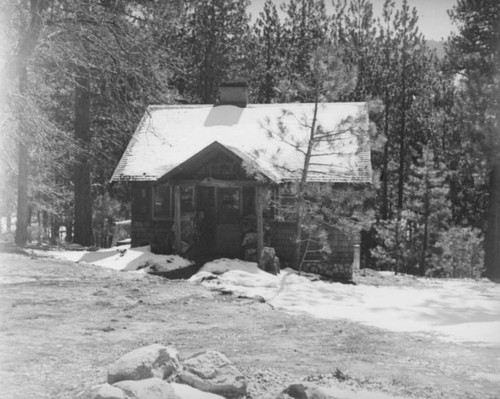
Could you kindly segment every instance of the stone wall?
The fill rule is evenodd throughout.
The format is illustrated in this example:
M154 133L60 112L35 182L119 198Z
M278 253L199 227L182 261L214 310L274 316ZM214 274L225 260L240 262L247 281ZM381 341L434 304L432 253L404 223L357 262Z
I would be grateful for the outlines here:
M353 271L352 263L330 263L326 261L324 262L305 262L303 265L303 271L305 272L318 274L322 276L326 277L334 281L352 281Z
M348 281L352 280L353 273L354 245L360 241L354 236L350 236L338 229L333 228L328 232L327 245L329 249L328 253L320 252L307 257L308 260L303 264L303 271L318 274L336 281ZM271 245L275 250L277 255L282 263L292 265L295 251L295 237L296 235L294 222L274 222L272 225L272 238ZM310 247L310 249L319 249L315 248Z

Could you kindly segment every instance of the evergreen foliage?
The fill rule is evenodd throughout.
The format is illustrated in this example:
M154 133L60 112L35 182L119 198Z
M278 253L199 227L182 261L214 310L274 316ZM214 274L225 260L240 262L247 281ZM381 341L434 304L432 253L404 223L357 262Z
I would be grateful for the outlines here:
M484 214L479 225L485 232L485 273L489 278L500 279L500 128L498 122L500 115L500 70L500 3L494 0L477 1L473 0L459 0L457 4L450 12L450 17L458 25L459 33L451 37L447 44L447 52L450 69L461 77L457 79L456 102L454 113L457 123L457 133L461 140L456 147L468 148L470 153L467 160L473 165L468 176L459 176L468 178L466 186L473 195L479 193L480 200L487 196L487 205L480 203L478 207Z
M317 192L301 183L296 192L311 226L325 224L347 225L364 221L359 212L369 201L373 208L377 245L372 245L375 263L364 265L437 276L478 276L482 268L478 259L484 254L485 275L500 279L500 172L499 93L500 3L495 0L459 0L449 14L459 31L446 44L447 58L440 62L419 31L417 11L406 2L385 1L380 19L374 16L371 0L335 0L330 8L321 0L287 0L279 10L273 0L267 0L254 20L247 14L248 0L173 1L143 0L102 1L86 0L5 0L0 5L2 27L0 37L6 61L1 70L2 185L7 188L0 205L3 218L17 212L17 243L21 245L48 234L49 227L34 229L29 226L38 214L41 225L50 224L54 238L60 225L66 225L69 239L88 245L95 239L104 243L104 220L129 217L127 209L115 204L128 201L128 188L108 185L109 178L147 105L179 103L215 103L219 84L225 80L247 80L253 103L347 101L380 101L380 111L372 114L382 149L372 153L372 162L381 183L374 185L375 200L349 202L349 189L346 195ZM304 154L303 182L314 154L314 145L296 148ZM308 126L313 144L319 130L311 115ZM279 135L286 141L286 132L274 131ZM30 230L43 232L30 237Z

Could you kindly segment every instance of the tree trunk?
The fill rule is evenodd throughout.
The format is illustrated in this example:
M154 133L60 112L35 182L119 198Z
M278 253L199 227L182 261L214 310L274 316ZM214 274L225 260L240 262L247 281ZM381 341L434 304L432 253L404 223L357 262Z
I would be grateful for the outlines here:
M78 141L80 148L80 152L77 157L74 167L73 179L74 183L74 229L73 242L86 246L92 245L92 207L90 169L88 154L90 139L90 79L88 73L85 69L79 69L75 86L75 115L74 124L75 136Z
M383 163L382 168L383 172L382 173L383 177L382 184L382 203L381 216L383 220L388 220L388 208L389 210L388 201L388 178L389 172L388 168L389 160L389 145L387 141L384 146Z
M42 238L43 240L47 240L49 237L48 228L49 224L49 220L48 212L44 210L43 212L42 210Z
M70 217L69 217L65 220L65 224L64 224L66 229L65 238L65 242L69 242L68 243L73 241L73 219Z
M28 238L28 151L26 145L20 141L18 145L18 166L17 189L17 214L15 238L15 244L22 247L27 244Z
M18 165L17 188L17 214L15 240L15 244L19 246L25 246L28 240L28 163L29 159L28 150L24 140L21 138L18 142ZM27 70L24 64L19 76L19 84L20 94L22 95L26 93L27 84ZM21 109L20 116L20 128L24 137L28 136L27 128L23 120L23 112Z
M500 280L500 160L497 159L490 172L489 181L489 205L487 213L487 228L485 238L485 256L484 260L485 272L485 276L491 279Z
M30 0L30 19L29 26L24 31L23 37L20 38L15 55L6 63L2 69L2 74L0 81L4 81L15 80L17 75L19 78L21 96L26 92L27 84L27 72L26 65L36 46L42 26L42 21L41 12L45 5L43 1L37 0ZM24 246L28 239L28 159L28 150L26 146L25 140L18 140L18 175L17 184L18 188L17 203L17 215L15 239L15 245ZM20 122L21 129L26 130L23 126L23 116L21 111L20 118ZM2 97L7 90L0 90ZM24 135L28 132L23 131Z
M307 180L309 168L311 160L312 150L315 143L314 141L315 137L319 97L318 89L316 87L314 110L307 150L305 156L301 179L298 186L296 210L297 216L296 236L295 257L295 263L300 275L302 267L301 249L302 245L302 226L304 219L304 201L305 203L304 195L305 187Z
M59 238L59 234L60 222L59 217L55 214L51 214L50 217L50 241L51 245L56 245L60 244Z
M395 240L398 246L398 256L396 262L396 274L399 270L401 265L402 255L399 246L400 238L399 234L400 234L399 228L402 217L404 190L405 167L406 149L406 106L407 108L406 99L406 42L406 35L403 39L402 69L401 82L401 122L399 142L400 147L399 150L398 186L397 201L397 221L396 236Z
M430 190L428 178L428 171L426 170L425 190L424 197L424 228L422 248L419 272L421 276L424 276L427 268L426 263L426 259L428 243L428 237L430 209Z

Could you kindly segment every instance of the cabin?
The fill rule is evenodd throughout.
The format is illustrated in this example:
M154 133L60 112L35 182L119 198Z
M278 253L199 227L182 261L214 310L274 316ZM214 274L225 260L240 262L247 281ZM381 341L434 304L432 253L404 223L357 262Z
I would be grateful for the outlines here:
M112 176L112 182L129 182L131 190L131 245L135 247L149 244L154 252L181 254L190 258L206 260L221 257L235 257L256 261L264 246L272 247L282 263L292 263L294 256L297 223L294 212L294 188L300 177L304 162L303 152L308 140L315 105L310 103L270 104L248 104L246 83L230 82L221 86L218 103L214 105L153 105L148 107ZM334 133L334 139L317 144L313 150L318 155L309 170L307 184L333 188L353 184L371 184L372 178L367 108L365 103L321 103L317 110L317 129L326 136ZM352 272L359 236L335 229L328 233L329 250L329 264L320 266L317 259L307 264L304 270L319 272L333 278L342 278Z

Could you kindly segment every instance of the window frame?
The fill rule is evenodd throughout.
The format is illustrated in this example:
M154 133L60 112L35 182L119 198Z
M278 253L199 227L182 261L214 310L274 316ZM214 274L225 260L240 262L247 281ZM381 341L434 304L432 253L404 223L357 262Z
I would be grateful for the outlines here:
M297 220L295 209L297 200L297 195L295 191L293 186L294 182L288 182L281 185L279 185L277 190L275 193L275 207L274 220L281 222L296 222ZM290 207L291 211L289 212L285 212L285 207Z
M242 187L238 186L232 187L217 187L216 194L216 204L217 220L217 224L235 224L233 223L221 222L221 209L222 211L221 197L222 195L221 190L235 190L238 194L238 208L237 212L238 214L237 219L241 219L243 211L242 207L243 203L243 192Z
M187 185L181 185L179 186L180 194L180 201L181 215L191 214L195 212L196 212L196 189L195 185L191 184ZM183 204L183 192L181 191L188 189L191 191L191 195L190 204L191 209L184 209Z
M152 211L151 209L152 220L157 221L167 221L173 219L173 193L172 186L167 183L152 185ZM156 193L158 188L165 186L168 190L168 195L167 195L169 203L167 215L165 216L159 216L155 214L156 206L155 202L156 198Z

